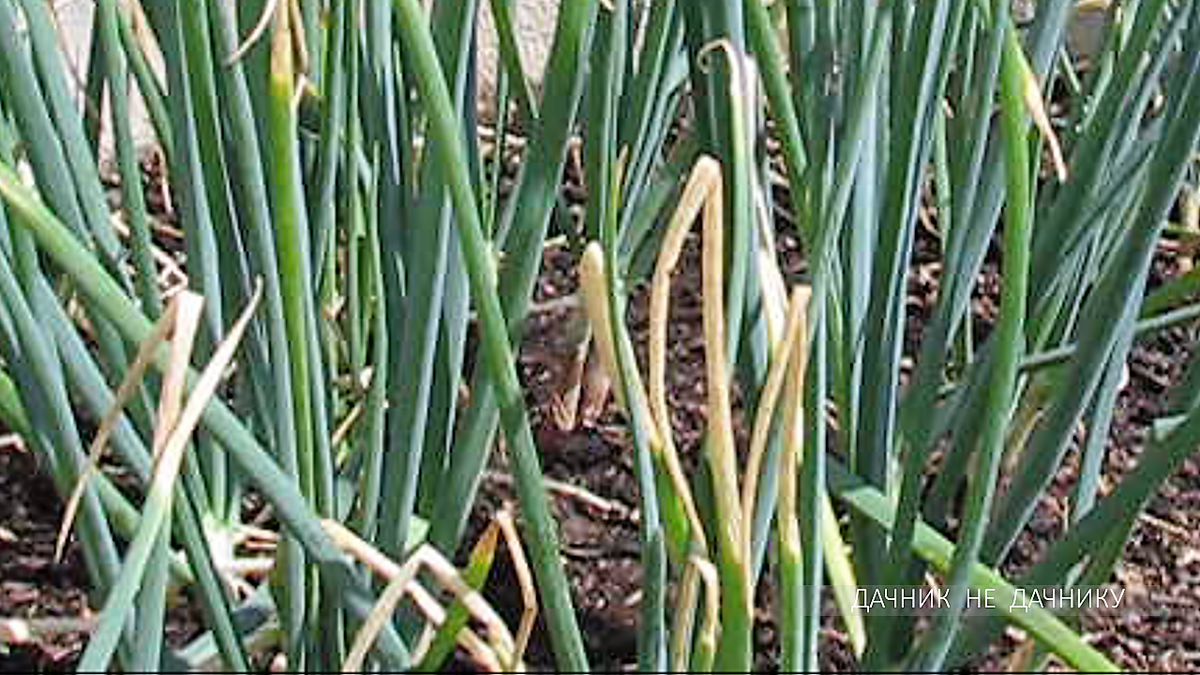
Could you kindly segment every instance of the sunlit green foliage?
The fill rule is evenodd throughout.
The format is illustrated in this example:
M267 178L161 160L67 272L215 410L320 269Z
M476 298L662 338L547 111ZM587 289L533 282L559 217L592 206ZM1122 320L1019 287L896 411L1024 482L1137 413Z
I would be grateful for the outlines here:
M778 575L779 661L786 670L816 670L823 588L828 586L863 668L938 671L970 661L1011 622L1068 665L1093 672L1115 666L1082 638L1074 618L1008 606L1024 586L1105 584L1144 503L1200 441L1200 380L1195 362L1169 403L1173 423L1107 497L1097 491L1113 409L1131 347L1147 331L1196 317L1191 276L1144 300L1150 260L1184 185L1194 184L1200 109L1200 13L1193 1L1139 0L1111 9L1098 52L1067 50L1074 0L1040 0L1031 22L1014 23L1007 1L927 2L563 2L545 72L522 72L509 1L491 0L501 53L498 125L525 136L520 167L507 194L498 193L509 136L479 134L474 49L478 1L166 0L142 5L99 0L84 92L107 95L103 125L83 117L44 1L0 0L0 420L35 450L65 499L79 484L92 434L83 420L109 417L120 385L169 304L158 281L160 214L148 210L131 123L131 87L147 101L183 243L188 289L204 297L188 389L252 306L234 367L174 455L151 457L174 424L163 415L173 345L148 343L158 369L139 380L111 426L109 456L131 472L146 499L130 499L100 470L83 483L75 527L106 622L82 657L87 669L176 670L215 663L240 673L277 648L293 671L336 672L357 642L384 671L430 664L421 629L435 621L413 604L377 605L422 565L441 581L455 628L488 614L474 593L491 563L483 550L461 579L449 571L500 431L520 504L520 526L558 669L588 671L515 358L551 224L579 246L590 335L626 413L637 475L643 575L638 666L645 672L754 668L754 597L765 575ZM709 422L702 448L675 448L663 382L667 284L693 222L702 221ZM1002 564L1082 427L1086 429L1066 532L1019 578L1005 578ZM910 373L903 375L907 283L921 209L933 209L941 279ZM861 615L855 588L922 585L930 573L948 588L948 606L925 624L910 616ZM280 526L265 578L230 572L248 553L242 507L247 494L260 495ZM999 318L986 339L973 333L970 302L992 241L1003 253ZM164 646L164 608L186 584L202 609L207 634L182 651ZM654 282L649 367L639 365L624 318L627 302L642 281ZM581 138L586 201L578 224L560 209L564 166L574 138ZM95 132L111 132L120 187L115 211L102 188ZM731 423L731 387L737 387L753 430L748 465L739 467ZM774 241L782 227L801 240L806 267L785 278ZM492 622L486 646L499 665L521 658L510 635ZM969 593L992 588L1003 607L985 618L965 612ZM705 458L695 476L682 472L681 451ZM448 652L448 631L436 639L435 662Z

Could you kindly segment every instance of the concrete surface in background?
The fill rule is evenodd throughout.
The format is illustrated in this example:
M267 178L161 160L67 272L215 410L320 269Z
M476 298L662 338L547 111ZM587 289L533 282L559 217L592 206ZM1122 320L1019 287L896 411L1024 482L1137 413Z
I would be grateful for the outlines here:
M514 14L514 27L523 65L536 95L540 95L543 74L555 30L559 0L511 0ZM94 0L55 0L52 4L52 12L63 36L68 69L73 75L73 91L82 104L82 84L86 77L94 10ZM478 84L479 114L486 120L494 119L497 62L499 57L498 41L488 0L480 0L481 8L478 44ZM143 103L134 86L131 107L135 143L142 149L155 143L155 135ZM111 159L113 151L113 143L108 122L108 108L105 100L103 111L105 121L101 141L101 159Z
M513 28L521 58L522 65L529 78L536 98L540 99L543 78L557 22L559 0L510 0L513 14ZM489 0L480 0L481 10L477 42L479 110L480 116L486 120L495 120L495 114L497 82L498 42Z
M66 61L65 65L71 80L72 92L83 109L83 85L86 79L94 13L94 0L55 0L51 5L51 14L59 29ZM130 98L131 118L135 145L141 150L151 147L157 140L144 104L131 75ZM109 108L106 95L101 107L104 123L101 130L100 149L100 160L105 161L113 159L113 139L111 131ZM160 62L158 58L151 58L152 63Z
M536 95L540 97L543 75L553 38L560 0L511 0L514 14L514 27L523 65ZM81 97L80 86L86 75L94 4L94 0L53 0L53 12L62 30L69 67L74 74L75 92ZM496 69L499 56L497 39L489 0L479 0L481 5L478 44L478 88L479 112L482 119L491 121L495 116ZM1085 1L1086 10L1075 12L1068 30L1068 42L1077 56L1095 54L1108 15L1104 10L1108 3L1103 0ZM132 113L135 140L142 148L154 142L155 136L142 102L133 86ZM1036 4L1034 0L1013 0L1017 17L1031 18ZM101 157L112 157L112 138L106 127L102 134ZM105 107L105 120L109 116Z

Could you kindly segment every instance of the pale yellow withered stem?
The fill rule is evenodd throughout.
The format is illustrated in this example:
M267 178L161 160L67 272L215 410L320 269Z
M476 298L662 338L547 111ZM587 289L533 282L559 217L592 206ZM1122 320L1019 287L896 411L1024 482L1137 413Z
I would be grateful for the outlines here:
M226 65L232 65L241 59L265 33L276 13L278 0L267 0L258 20L243 43L237 47L226 60Z
M598 242L592 241L585 249L579 267L581 296L599 354L605 369L615 381L621 377L613 341L612 320L610 315L607 291L608 283L603 252ZM647 439L651 448L662 448L662 443L647 402L645 390L637 371L635 367L630 371L635 381L628 384L633 396L633 402L625 402L621 387L616 387L615 392L619 403L624 406L631 405L636 406L647 425Z
M164 379L158 412L158 424L154 432L153 447L156 462L181 412L187 372L191 359L191 355L195 337L199 329L203 301L202 297L189 291L184 291L175 296L171 302L171 306L177 306L178 310L174 314L174 333L171 343L171 362Z
M538 615L538 604L535 585L511 512L505 508L497 514L495 521L504 537L517 577L524 605L515 640L512 659L514 663L521 664Z
M581 414L580 402L585 381L587 358L592 342L590 327L584 329L583 338L565 350L565 354L556 354L552 356L558 382L551 400L551 416L555 424L560 430L567 432L576 428Z
M711 672L717 649L718 634L720 626L719 610L720 606L720 576L716 567L706 560L698 560L697 569L703 581L705 592L705 608L700 634L697 641L697 657L692 666L695 672Z
M411 662L419 664L425 662L439 632L444 628L452 610L443 611L440 605L428 607L433 612L422 611L430 623L426 627L421 639L411 653ZM481 668L488 672L498 672L500 667L489 647L475 636L469 626L464 626L455 637L456 643L463 647ZM490 565L481 560L493 560L500 533L500 525L494 517L472 548L467 565L473 567L479 564ZM408 587L415 589L418 585L414 583ZM421 606L415 594L413 599Z
M719 624L720 576L716 567L709 560L698 555L690 555L687 560L681 581L677 605L677 623L672 633L671 654L672 672L711 672L711 658L715 654ZM705 594L704 614L698 638L693 642L696 613L702 583ZM708 664L692 662L693 644L702 662L707 659Z
M785 337L786 344L779 348L778 366L788 374L781 413L783 420L783 448L780 459L779 498L777 505L780 539L781 557L799 561L802 552L796 507L799 469L803 461L803 391L807 354L807 308L811 295L811 288L799 285L793 291ZM837 605L841 611L853 651L861 656L865 647L865 630L861 613L855 608L854 593L858 585L829 495L822 489L821 502L821 545L824 550L824 560ZM756 440L764 421L761 417L756 420L743 505L749 520L755 496L752 486L760 467L766 443ZM774 377L776 366L773 362L767 386L771 387L770 378ZM764 426L769 430L770 418L769 413Z
M802 339L799 333L805 326L805 313L811 290L807 287L797 287L793 292L782 342L774 346L771 365L761 397L752 432L745 479L742 494L742 513L747 522L753 522L758 480L776 406L785 381L785 375L789 370L789 366L795 358L795 346L798 339ZM751 549L750 528L747 528L744 543L747 557Z
M1049 117L1039 83L1024 55L1017 46L1016 58L1022 82L1022 98L1033 122L1046 142L1050 153L1051 162L1059 183L1067 181L1068 172L1060 144Z
M761 283L763 312L766 322L768 339L773 348L782 340L786 330L787 290L776 260L778 254L770 241L762 241L759 246L757 253L759 261L758 267Z
M733 432L729 375L727 365L724 302L724 243L723 188L718 172L715 186L705 201L703 213L702 291L703 295L703 319L708 397L708 446L715 500L720 514L719 524L723 555L735 568L745 570L746 560L743 550L744 530L737 476L738 471ZM741 590L747 606L744 611L749 615L752 596L748 574L743 574L740 581L744 586ZM717 163L710 158L701 158L700 163Z
M721 177L719 164L710 157L701 157L692 171L663 240L652 281L649 315L648 357L650 410L662 444L661 450L668 473L677 492L683 501L684 508L692 529L692 538L703 550L707 547L702 524L674 445L665 385L667 331L671 282L671 277L681 255L686 238L697 216L715 192L720 190Z
M781 604L781 625L799 627L801 606L795 602L802 577L801 571L803 556L802 544L797 510L798 462L803 453L804 432L803 415L803 395L806 364L806 316L801 311L798 321L791 327L801 334L794 342L793 350L788 359L789 365L782 411L782 448L779 467L779 495L776 508L781 595L785 599ZM782 666L784 670L797 667L796 656L801 651L798 647L798 634L791 632L782 635ZM802 295L798 292L793 295L793 308L803 303ZM805 514L806 518L816 517L816 514Z
M681 673L689 671L689 663L695 623L696 609L698 605L701 577L697 565L702 563L712 564L694 555L687 559L680 582L676 603L676 621L672 631L671 642L671 672Z
M86 464L67 503L55 548L55 561L60 560L84 491L99 462L109 438L127 403L136 391L163 342L173 333L171 367L164 382L152 449L153 455L156 459L168 435L174 426L181 408L184 385L182 379L186 372L203 302L202 296L186 291L174 296L148 338L143 343L117 391L112 405L101 421L90 448Z
M806 309L808 292L799 288L794 291L792 298L792 315L796 320L790 324L790 331L796 336L789 336L792 350L788 359L788 375L783 406L783 447L780 460L778 514L780 518L780 543L782 547L798 553L800 549L800 538L796 513L796 496L799 462L803 452L803 390L806 367L807 345L806 337L807 323Z
M494 654L485 656L483 662L498 663L504 672L523 672L524 665L516 660L515 641L501 618L479 593L465 583L455 568L437 550L426 544L421 545L401 566L336 521L326 519L321 521L323 529L346 552L359 560L389 582L356 637L343 667L343 672L360 672L367 652L405 594L413 596L428 618L436 623L435 613L444 617L444 607L433 611L430 603L437 604L423 589L417 590L416 574L425 568L441 585L466 606L469 612L487 628L489 646ZM459 636L459 643L471 650L479 649L482 643L470 637L475 634L465 627Z

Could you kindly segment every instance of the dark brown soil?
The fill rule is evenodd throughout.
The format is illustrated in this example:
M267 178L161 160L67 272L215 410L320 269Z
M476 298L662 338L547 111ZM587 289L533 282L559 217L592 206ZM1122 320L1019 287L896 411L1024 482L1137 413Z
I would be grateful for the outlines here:
M563 314L547 312L532 317L523 349L528 399L540 431L539 444L547 474L622 505L623 509L595 511L574 497L557 496L554 503L562 526L567 562L594 667L601 670L629 669L636 664L636 596L640 583L635 477L622 420L610 410L593 426L562 434L546 419L555 368L547 365L556 327L564 320ZM1114 580L1129 588L1138 586L1174 598L1170 611L1150 616L1142 610L1088 618L1084 625L1094 642L1127 670L1161 672L1200 671L1200 637L1195 624L1200 615L1200 468L1200 457L1192 457L1160 490L1133 532ZM1164 394L1179 381L1200 327L1193 325L1170 329L1135 347L1130 363L1130 383L1120 395L1105 464L1105 492L1136 464L1152 422L1163 413ZM670 336L673 419L677 444L690 466L694 466L704 422L703 340L701 336L697 248L693 241L677 274ZM1039 558L1045 546L1063 531L1067 499L1074 485L1077 462L1073 451L1005 566L1012 572ZM919 240L910 290L906 353L912 355L919 343L922 321L936 297L936 272L920 252L937 245L926 232ZM573 257L561 248L547 250L537 300L551 300L574 291ZM974 305L977 336L986 335L998 307L998 264L989 259ZM827 625L822 656L822 668L846 672L853 667L844 636L832 622ZM770 612L759 612L760 670L776 670L774 628ZM1017 642L1008 636L1005 646L972 666L984 670L1003 669ZM628 319L636 340L645 333L645 294L635 294ZM519 603L512 579L501 576L491 589L499 605ZM491 485L476 508L481 515L512 496L503 486ZM787 239L780 243L789 276L802 264ZM1171 275L1173 263L1164 257L1157 260L1152 286ZM548 656L547 645L533 657ZM769 592L759 600L770 606Z
M598 671L626 671L635 665L641 576L637 487L624 420L611 403L598 420L561 432L550 420L550 398L558 383L559 329L569 308L535 313L528 323L520 362L546 476L583 491L551 490L567 568L592 665ZM1171 612L1129 612L1085 624L1094 643L1130 671L1200 671L1200 457L1193 456L1159 491L1133 533L1115 577L1127 588L1141 588L1181 601ZM63 562L53 562L54 543L62 507L32 454L7 441L0 444L0 618L89 617L88 576L77 547L69 547ZM1151 425L1163 410L1164 394L1180 379L1182 367L1197 340L1197 325L1169 330L1137 346L1130 363L1130 383L1121 394L1104 469L1109 488L1137 463ZM700 331L699 270L693 241L677 274L669 340L670 382L676 443L689 470L694 470L704 421L703 338ZM1034 560L1061 531L1076 468L1073 453L1010 558L1010 570ZM56 672L72 669L85 638L79 633L68 633L32 645L10 646L0 654L0 672ZM936 245L925 231L918 245L910 289L907 354L919 344L921 322L936 296L937 269L921 251ZM497 452L480 494L466 541L473 540L495 509L515 502L502 453ZM562 246L547 248L535 298L540 303L568 296L576 287L573 255ZM485 592L516 623L522 604L514 572L502 555ZM844 636L831 622L824 631L822 667L840 672L853 668ZM985 332L994 316L998 280L995 264L989 264L975 304L978 334ZM770 611L760 612L758 669L775 671L776 631ZM629 309L630 327L641 350L646 326L644 293L638 291ZM544 631L536 630L529 657L535 667L553 668ZM1000 668L1018 643L1011 632L1004 643L977 667ZM790 236L780 240L787 275L795 275L803 263ZM1163 258L1156 263L1156 281L1170 275L1172 262ZM759 601L764 607L772 605L769 574Z
M79 545L69 546L61 562L54 562L55 543L62 510L52 482L40 469L33 454L13 444L0 444L0 526L4 533L0 541L0 617L44 618L53 617L80 618L90 611L86 590L90 585ZM8 654L0 654L0 669L9 672L65 672L71 669L84 642L83 636L70 633L37 645L8 647Z

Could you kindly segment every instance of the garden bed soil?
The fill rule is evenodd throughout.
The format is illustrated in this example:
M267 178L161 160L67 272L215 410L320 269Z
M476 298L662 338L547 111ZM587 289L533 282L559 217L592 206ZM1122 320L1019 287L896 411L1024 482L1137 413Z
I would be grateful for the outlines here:
M557 336L567 307L533 313L521 349L521 370L546 476L563 484L551 491L567 569L591 662L598 671L620 671L634 667L641 581L636 480L624 421L611 402L598 418L563 432L551 420L550 408L562 349ZM1173 612L1132 612L1091 620L1085 625L1090 641L1129 671L1200 672L1200 457L1193 456L1163 485L1136 526L1115 577L1122 585L1168 595L1182 603ZM70 545L62 561L54 561L54 543L63 510L50 482L33 455L0 429L0 524L0 617L89 619L88 577L78 546ZM1130 381L1120 396L1105 463L1105 485L1112 486L1137 463L1151 425L1163 409L1164 393L1181 378L1181 369L1196 341L1197 325L1167 330L1135 347L1129 366ZM692 240L676 275L669 340L668 375L676 440L686 467L694 470L705 417L705 399L698 249ZM1010 573L1033 561L1062 530L1067 499L1074 481L1075 461L1069 458L1005 566ZM86 640L81 632L67 632L37 643L7 647L0 655L0 672L71 671ZM913 262L906 345L909 354L918 343L922 321L936 295L936 239L922 228ZM496 452L481 490L464 545L471 543L496 509L516 502L502 452ZM545 304L575 291L574 256L563 246L547 247L534 301ZM522 606L513 570L502 554L485 592L515 625ZM758 670L775 671L776 634L771 611L773 588L768 574L759 594ZM824 669L842 671L852 668L845 636L836 622L826 621L820 661ZM1010 630L1003 644L971 665L974 670L1002 668L1019 645L1019 634ZM644 363L645 289L637 291L630 308L630 326ZM794 240L781 233L780 246L787 277L796 279L803 263ZM177 610L171 623L172 643L190 639L199 624L185 609ZM553 669L543 630L537 630L528 656L533 668ZM978 327L984 331L994 318L995 296L977 295L974 306ZM1174 260L1160 253L1152 283L1158 283L1172 271ZM999 291L995 261L989 262L981 288Z

